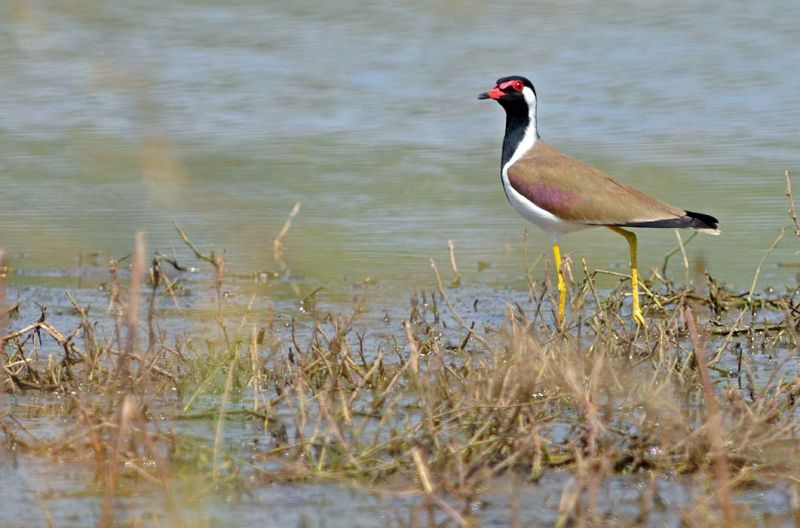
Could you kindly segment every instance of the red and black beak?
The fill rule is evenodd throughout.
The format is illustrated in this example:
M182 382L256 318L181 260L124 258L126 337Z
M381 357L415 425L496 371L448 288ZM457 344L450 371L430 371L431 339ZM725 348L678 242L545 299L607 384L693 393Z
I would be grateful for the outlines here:
M506 95L499 87L498 85L497 85L487 92L482 93L478 95L478 99L489 99L498 100Z

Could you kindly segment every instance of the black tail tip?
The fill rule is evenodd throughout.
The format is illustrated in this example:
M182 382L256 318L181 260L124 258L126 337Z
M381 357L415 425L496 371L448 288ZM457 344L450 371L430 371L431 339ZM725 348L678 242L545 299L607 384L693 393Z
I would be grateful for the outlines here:
M686 216L693 220L691 227L695 228L706 229L718 229L718 220L714 217L706 214L689 211L686 211Z

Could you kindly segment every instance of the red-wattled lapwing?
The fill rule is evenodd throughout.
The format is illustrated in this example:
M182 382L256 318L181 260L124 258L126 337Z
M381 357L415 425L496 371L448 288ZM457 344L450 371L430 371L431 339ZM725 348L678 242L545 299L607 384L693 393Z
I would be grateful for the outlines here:
M718 235L717 219L709 215L687 211L660 201L642 192L618 182L603 172L563 153L542 141L537 130L536 114L537 104L535 89L529 80L519 75L499 79L491 90L479 95L478 99L493 99L503 107L506 113L506 129L502 148L501 177L504 190L510 203L518 213L545 231L551 237L558 279L559 302L558 313L559 324L563 321L565 303L566 285L563 277L558 239L561 235L594 226L604 226L625 237L629 245L632 289L633 318L638 324L645 325L638 296L637 246L636 235L622 227L663 228L687 228Z

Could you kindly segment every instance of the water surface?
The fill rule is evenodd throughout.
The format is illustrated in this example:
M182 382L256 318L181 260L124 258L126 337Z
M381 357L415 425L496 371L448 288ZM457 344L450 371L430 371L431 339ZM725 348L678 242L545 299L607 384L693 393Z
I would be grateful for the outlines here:
M178 242L170 223L177 220L201 245L226 248L232 268L251 270L271 267L271 242L296 200L303 206L285 244L285 259L295 273L329 284L346 284L370 277L401 287L429 280L427 259L446 260L448 239L455 240L462 271L474 280L478 260L489 262L494 279L520 276L522 232L528 225L507 205L497 176L504 115L498 105L474 99L500 76L520 72L538 86L541 133L552 144L680 207L717 215L724 235L698 238L689 249L691 258L703 258L714 275L748 288L756 265L787 219L783 171L800 165L797 96L800 56L795 25L800 9L795 2L696 5L692 2L588 3L469 2L465 4L325 2L188 1L102 2L87 0L28 2L5 2L0 20L0 90L0 244L18 268L74 267L82 253L128 254L135 230L147 230L151 249L167 251ZM563 249L602 268L626 263L625 241L610 232L595 230L568 237ZM792 280L797 268L776 266L778 262L796 262L797 240L787 238L763 273L765 284ZM642 267L657 265L676 239L669 231L642 233ZM531 226L531 253L548 252L547 238Z

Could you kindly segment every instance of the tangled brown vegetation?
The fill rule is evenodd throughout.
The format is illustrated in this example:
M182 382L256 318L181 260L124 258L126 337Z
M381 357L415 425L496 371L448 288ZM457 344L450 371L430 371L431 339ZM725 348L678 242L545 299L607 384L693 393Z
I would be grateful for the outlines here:
M800 481L798 339L800 308L797 288L767 293L733 292L706 275L704 286L677 285L656 269L646 282L647 329L631 328L621 316L627 291L623 284L609 292L596 288L598 272L588 272L571 289L572 319L561 330L552 324L549 283L531 280L528 304L508 303L503 325L481 329L460 314L458 289L446 290L435 267L433 290L415 293L402 327L387 338L372 338L356 330L365 310L358 302L349 314L330 314L318 309L310 296L300 300L307 319L286 324L272 314L256 319L250 304L234 318L226 310L224 261L219 255L202 253L178 230L197 258L211 266L209 286L216 303L208 313L214 327L201 336L167 330L166 306L188 285L180 283L190 271L160 254L146 267L143 236L138 238L127 281L122 280L118 261L112 262L106 287L109 315L95 321L91 310L70 297L76 325L58 330L46 314L2 336L2 389L7 396L0 412L7 454L67 460L93 472L101 525L110 526L116 517L138 525L114 504L125 490L146 489L165 498L153 516L166 516L171 525L197 524L182 506L190 480L193 498L270 483L330 482L382 497L413 499L393 514L394 525L481 525L481 498L489 491L511 485L509 505L501 515L510 526L540 521L522 511L512 489L532 485L554 470L570 475L552 512L555 525L648 524L657 509L689 526L752 524L765 514L739 494L746 489L784 486L796 495ZM610 482L621 475L646 481L635 514L614 513L603 497ZM266 438L244 456L225 438L244 421L261 424ZM40 438L26 427L26 419L44 414L59 415L61 425L52 437ZM658 485L665 480L681 481L693 492L688 500L663 499ZM175 424L192 420L214 424L210 438L183 433ZM800 508L794 503L777 519L800 522ZM13 316L15 307L5 307L1 317ZM757 358L770 357L765 369Z

